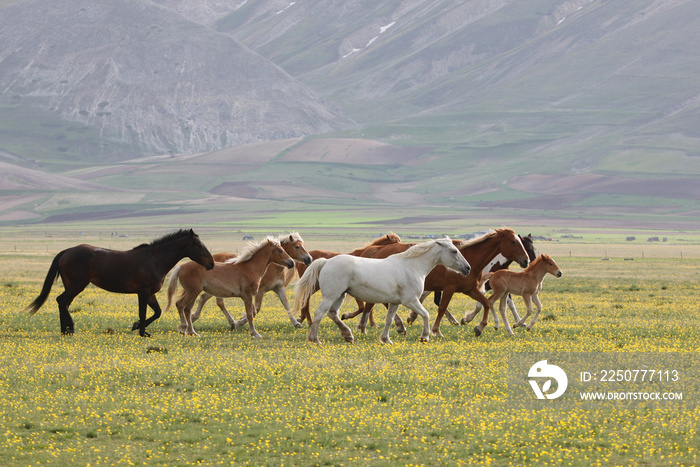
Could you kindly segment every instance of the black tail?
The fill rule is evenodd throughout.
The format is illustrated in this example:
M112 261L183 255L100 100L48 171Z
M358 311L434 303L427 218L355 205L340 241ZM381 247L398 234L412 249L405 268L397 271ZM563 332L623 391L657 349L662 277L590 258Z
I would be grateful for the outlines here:
M58 263L65 250L56 255L56 256L52 262L46 277L40 295L24 310L33 315L38 311L47 299L53 284L59 275L59 270Z

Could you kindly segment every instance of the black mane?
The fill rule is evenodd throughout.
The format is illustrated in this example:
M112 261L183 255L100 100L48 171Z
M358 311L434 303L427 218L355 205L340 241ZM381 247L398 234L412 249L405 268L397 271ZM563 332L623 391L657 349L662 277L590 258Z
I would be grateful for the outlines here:
M161 237L156 239L149 244L144 243L134 248L134 249L138 249L151 246L156 246L175 240L179 239L183 237L188 236L193 232L189 228L188 230L180 229L180 230L167 234Z

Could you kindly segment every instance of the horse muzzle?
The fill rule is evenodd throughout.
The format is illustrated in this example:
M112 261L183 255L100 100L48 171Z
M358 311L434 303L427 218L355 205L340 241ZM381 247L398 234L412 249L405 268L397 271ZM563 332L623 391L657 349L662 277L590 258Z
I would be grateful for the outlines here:
M290 259L288 259L285 263L286 267L289 269L290 269L294 268L295 262L294 264L294 260Z
M308 266L309 265L312 263L313 259L310 255L307 254L303 259L303 263Z
M467 265L468 266L464 266L460 267L460 271L459 271L462 275L467 276L471 271L471 266Z
M210 270L214 268L214 265L215 263L213 259L211 262L207 262L204 266L206 270Z
M563 276L563 273L560 269L558 272L557 270L556 277L558 277L558 278Z
M523 268L527 268L529 264L529 259L523 259L518 262L521 267Z

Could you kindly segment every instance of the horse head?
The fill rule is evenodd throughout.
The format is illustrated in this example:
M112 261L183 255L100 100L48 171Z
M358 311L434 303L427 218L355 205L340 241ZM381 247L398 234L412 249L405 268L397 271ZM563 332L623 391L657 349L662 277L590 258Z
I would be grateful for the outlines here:
M454 270L465 276L469 274L471 270L471 266L453 242L447 237L435 241L436 244L441 246L442 250L440 258L440 263L446 267Z
M505 228L497 230L497 234L502 237L500 245L500 253L509 260L517 262L522 268L526 268L530 262L530 258L519 236L515 234L515 232L510 229Z
M563 273L554 260L550 256L543 254L541 257L543 262L545 263L547 272L551 274L556 277L562 277Z
M211 270L214 266L214 260L211 254L204 244L201 241L198 235L191 229L189 229L188 233L189 243L186 250L186 256L203 266L208 270Z
M292 259L309 266L313 260L310 254L305 249L303 240L300 235L296 233L291 234L283 237L280 241L282 246Z
M295 264L294 261L277 240L269 238L268 241L268 245L271 250L270 257L270 261L274 263L285 267L289 269L293 268Z

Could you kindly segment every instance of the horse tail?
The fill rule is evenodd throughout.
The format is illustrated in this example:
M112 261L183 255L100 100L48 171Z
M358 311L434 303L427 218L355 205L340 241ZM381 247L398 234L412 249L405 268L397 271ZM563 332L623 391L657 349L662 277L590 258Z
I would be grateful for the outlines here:
M327 260L326 258L318 258L311 263L295 286L294 288L295 300L295 313L299 313L303 307L307 304L311 296L318 288L317 283L320 272Z
M494 275L494 272L491 272L484 274L481 278L478 285L478 289L480 290L484 289L485 284L487 283L490 278Z
M181 266L178 266L172 270L169 280L167 290L167 297L168 299L167 304L162 313L166 313L170 309L172 305L173 297L177 288L178 279Z
M59 260L66 250L64 250L57 254L53 260L46 277L41 291L39 295L25 310L31 315L35 314L43 305L48 297L53 284L57 279L59 275Z

